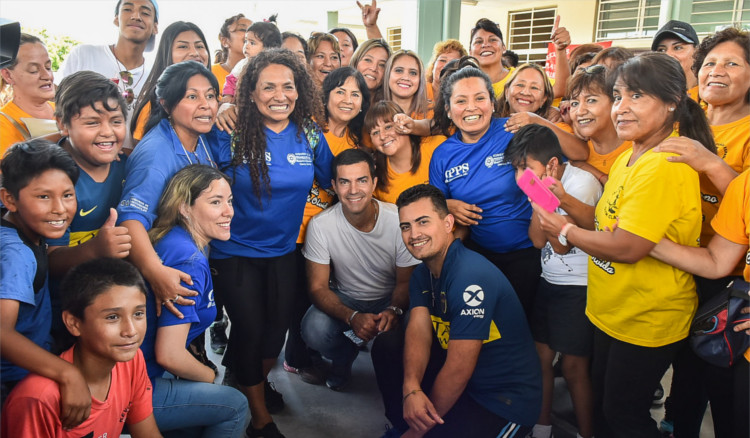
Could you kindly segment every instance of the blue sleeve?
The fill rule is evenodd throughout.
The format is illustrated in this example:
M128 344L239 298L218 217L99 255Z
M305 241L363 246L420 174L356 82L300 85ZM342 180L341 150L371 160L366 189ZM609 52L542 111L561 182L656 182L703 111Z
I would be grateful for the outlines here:
M67 247L70 243L70 228L69 226L66 230L65 234L60 238L56 239L46 239L46 241L49 247L63 246Z
M10 243L4 242L3 248L0 252L0 299L10 299L35 306L34 291L34 279L36 272L36 261L30 249L21 243Z
M493 315L499 295L495 282L490 276L475 272L458 274L448 287L453 292L449 293L449 318L451 323L450 338L459 340L464 339L485 340L489 338Z
M205 275L201 272L200 265L188 261L181 263L169 266L184 272L190 275L194 285L181 284L187 289L196 291L199 295L186 298L195 301L195 305L181 305L175 304L175 307L183 314L184 319L179 318L167 310L163 310L157 321L157 326L162 327L199 322L199 317L197 313L203 299L207 299Z
M451 199L450 190L443 177L444 171L442 164L441 154L436 150L431 160L429 168L429 183L442 191L446 198ZM445 145L441 145L443 148Z
M158 157L152 156L154 151L144 154L132 154L127 163L127 171L121 200L117 207L118 217L118 225L127 220L136 220L142 223L146 231L150 230L155 219L159 199L168 181L166 175L158 166Z
M331 187L331 182L332 176L331 167L333 158L334 158L329 146L322 132L319 133L319 142L314 152L314 158L315 178L318 183L323 189L327 189Z
M418 266L411 276L409 288L410 304L410 308L423 307L431 308L431 303L432 293L424 284L423 286L421 279L424 277L420 271L423 266Z
M231 165L232 156L231 155L231 149L232 135L220 130L214 126L210 132L204 136L209 146L209 150L219 169L223 171Z

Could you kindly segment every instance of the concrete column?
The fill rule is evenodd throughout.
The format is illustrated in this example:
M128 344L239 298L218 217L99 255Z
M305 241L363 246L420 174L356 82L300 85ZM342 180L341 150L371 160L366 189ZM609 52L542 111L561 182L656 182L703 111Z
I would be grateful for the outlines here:
M338 16L338 11L327 11L327 26L326 31L334 28L339 27L338 24L339 23Z
M430 59L433 46L437 42L449 38L459 38L461 0L417 0L418 21L417 40L417 51L420 57L425 61Z

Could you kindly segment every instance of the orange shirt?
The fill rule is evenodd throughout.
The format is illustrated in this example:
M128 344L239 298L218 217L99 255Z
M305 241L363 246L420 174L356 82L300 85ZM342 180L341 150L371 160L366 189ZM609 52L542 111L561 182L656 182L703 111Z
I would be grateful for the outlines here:
M317 181L314 180L310 193L308 195L304 210L302 223L300 227L300 232L298 236L297 243L304 243L307 225L312 217L330 206L334 194L331 188L330 192L321 188ZM357 146L352 144L346 132L343 137L337 137L331 131L324 133L331 153L335 156L347 149L353 149Z
M148 101L139 114L137 120L135 129L132 136L135 139L141 141L145 133L145 128L151 113L151 103Z
M24 133L18 130L11 121L7 119L4 115L0 115L0 160L11 145L25 140ZM34 118L24 111L12 101L3 106L0 110L9 116L14 120L22 127L27 130L26 134L28 134L28 130L21 118ZM54 102L47 103L54 109Z
M211 70L218 82L219 86L219 96L223 95L223 91L224 85L226 81L226 76L230 75L230 71L225 70L223 66L219 63L211 65Z
M421 157L420 164L417 170L413 173L409 171L402 173L398 173L393 170L389 163L387 171L388 185L387 189L383 191L376 189L372 196L384 202L395 203L399 195L407 189L415 185L429 183L429 169L431 158L435 149L446 140L446 136L438 135L438 136L423 137L421 144Z
M588 141L589 152L589 156L586 162L594 167L601 172L608 175L611 167L617 157L628 149L632 147L632 141L626 141L609 153L602 155L595 151L592 141Z

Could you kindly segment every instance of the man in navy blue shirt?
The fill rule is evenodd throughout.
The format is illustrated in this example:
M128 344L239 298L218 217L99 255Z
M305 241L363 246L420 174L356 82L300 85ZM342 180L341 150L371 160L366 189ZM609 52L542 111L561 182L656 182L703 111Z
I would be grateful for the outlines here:
M468 250L452 234L454 219L448 212L446 201L441 191L431 185L419 185L406 190L398 199L400 229L405 245L414 257L424 262L414 270L410 285L410 315L406 332L404 353L403 416L409 427L403 437L453 437L457 436L486 437L524 437L536 422L541 407L541 378L539 362L521 305L509 282L497 268L478 253Z

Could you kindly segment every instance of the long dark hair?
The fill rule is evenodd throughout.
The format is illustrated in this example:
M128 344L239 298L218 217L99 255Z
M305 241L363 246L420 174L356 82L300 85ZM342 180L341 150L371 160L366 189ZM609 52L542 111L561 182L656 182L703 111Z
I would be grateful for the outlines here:
M617 80L622 80L630 90L653 96L661 101L675 104L675 110L671 112L672 116L665 122L671 126L677 121L679 125L679 134L698 141L709 150L716 154L716 147L712 132L704 112L698 103L693 100L687 95L686 78L683 70L678 61L664 53L648 52L630 59L616 68L607 78L608 93L612 94L614 85Z
M241 19L246 17L241 13L228 18L227 18L220 29L219 36L219 41L223 38L231 39L231 33L229 27L234 24ZM218 64L226 62L228 58L229 51L229 47L222 47L215 52L214 62Z
M154 63L150 73L139 95L131 121L131 132L135 132L139 115L143 110L147 103L151 103L151 110L152 114L158 106L158 101L155 91L158 80L167 67L173 65L172 52L173 42L180 33L188 31L194 31L203 42L207 52L210 54L209 46L203 33L198 26L190 22L176 21L168 26L162 35L155 57ZM145 134L152 125L143 130ZM207 63L210 63L210 59L207 59ZM210 68L208 64L205 67Z
M331 92L336 88L342 86L349 77L353 77L360 91L362 98L361 111L353 119L348 122L347 136L353 145L359 145L363 135L363 128L364 120L370 106L370 94L365 81L361 73L351 67L342 67L331 71L324 80L322 86L322 92L323 106L325 115L326 125L329 117L328 103Z
M194 75L201 75L207 78L209 82L218 94L219 85L216 78L208 68L197 62L193 61L183 61L166 68L159 78L155 86L154 95L154 100L156 103L151 110L151 114L146 125L144 132L148 132L152 128L158 124L162 119L167 118L174 108L182 99L185 95L187 87L187 83Z
M232 161L232 166L248 165L255 195L261 201L263 192L270 194L270 181L267 164L265 160L266 142L263 117L252 99L252 94L256 88L260 73L272 63L287 67L292 71L298 96L294 109L288 119L296 125L298 138L302 138L304 130L321 133L321 128L311 119L324 120L321 100L316 98L315 88L305 68L290 50L275 48L264 50L249 62L238 79L238 87L235 95L238 115L237 124L233 137L234 155Z
M380 121L391 122L396 114L405 114L404 110L397 104L391 101L381 101L374 104L365 117L364 129L369 133ZM388 169L387 157L376 149L374 154L376 165L377 189L387 193L389 185L387 167ZM409 139L411 148L411 164L410 173L415 174L419 168L421 161L421 137L414 135L409 135Z

